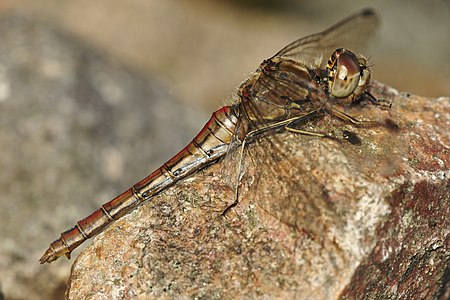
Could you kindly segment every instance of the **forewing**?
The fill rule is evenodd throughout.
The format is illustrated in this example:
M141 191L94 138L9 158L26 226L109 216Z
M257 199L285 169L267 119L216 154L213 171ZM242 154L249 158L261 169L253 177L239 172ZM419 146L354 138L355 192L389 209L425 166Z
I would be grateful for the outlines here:
M367 48L371 40L375 35L378 30L380 21L376 13L370 9L366 9L341 21L322 32L316 34L310 35L295 41L285 47L272 57L281 57L295 60L300 62L311 68L325 68L328 59L334 50L341 48L345 48L350 50L357 54L362 54L367 56Z
M303 207L306 197L320 194L314 177L310 175L309 169L296 159L294 153L298 153L296 147L286 149L286 145L279 135L283 133L268 132L249 141L241 152L241 142L238 138L242 123L237 126L234 138L223 163L223 169L233 189L239 186L239 202L243 201L243 197L254 197L259 207L271 215L291 226L300 227L297 223L305 218L294 212L311 212L315 209ZM378 28L378 18L372 10L365 10L342 21L323 32L305 37L290 44L284 48L274 56L295 60L311 68L324 67L329 57L334 50L341 47L354 51L358 54L364 54L364 49ZM257 81L253 82L253 88L257 87L259 92L254 95L257 99L249 98L240 101L248 101L246 107L258 119L253 123L243 115L239 116L244 122L249 122L251 128L263 129L265 123L259 112L259 103L272 103L270 97L287 95L290 89L295 88L295 83L290 84L282 84L283 77L277 78L259 77ZM299 140L312 138L299 136ZM310 108L305 105L305 112Z
M299 214L312 209L304 207L306 197L311 193L311 183L306 181L298 186L299 179L304 177L309 178L307 171L301 164L296 164L292 154L298 152L296 148L286 145L283 136L289 135L282 126L267 131L248 140L242 152L242 144L236 138L232 141L227 154L222 164L225 176L233 189L238 188L238 200L240 204L251 203L257 204L258 208L289 226L297 228L301 227L300 222L305 218L299 218ZM250 106L254 113L258 113L258 107L252 102ZM255 122L252 126L260 128ZM242 124L238 124L237 131ZM299 139L304 138L299 135Z
M257 137L245 147L241 161L240 151L232 151L226 158L226 169L232 173L232 189L238 188L238 205L235 209L242 213L249 209L268 215L299 232L305 227L305 223L313 223L312 216L317 217L319 213L317 207L308 204L307 198L314 197L320 200L321 186L311 171L309 166L304 164L304 159L299 158L302 153L307 153L309 149L304 149L305 140L313 140L318 138L292 134L285 131ZM240 164L243 164L238 181L236 176Z

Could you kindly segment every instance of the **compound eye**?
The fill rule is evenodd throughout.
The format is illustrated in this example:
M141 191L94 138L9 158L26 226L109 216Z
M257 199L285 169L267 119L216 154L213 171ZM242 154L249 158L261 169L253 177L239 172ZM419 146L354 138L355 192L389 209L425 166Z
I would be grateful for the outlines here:
M331 93L334 97L341 98L346 97L353 93L357 87L360 80L361 72L361 68L356 56L352 55L347 52L343 52L345 53L340 54L336 62L336 71L331 87Z

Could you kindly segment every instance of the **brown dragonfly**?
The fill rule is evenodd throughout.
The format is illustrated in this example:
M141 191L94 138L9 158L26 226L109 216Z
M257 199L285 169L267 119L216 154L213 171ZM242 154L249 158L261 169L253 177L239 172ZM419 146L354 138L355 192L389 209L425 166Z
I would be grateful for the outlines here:
M379 21L377 16L371 9L366 9L343 20L325 31L296 40L262 63L250 78L242 83L237 94L236 104L223 107L216 111L197 136L181 151L148 176L85 218L77 222L74 227L62 233L60 237L52 243L40 259L40 263L51 262L64 255L70 258L70 253L83 242L99 233L109 224L185 177L209 165L217 162L230 153L239 153L235 194L235 202L222 213L224 214L238 203L239 176L242 171L242 159L246 145L276 130L285 130L295 133L320 137L333 137L326 133L307 131L297 127L297 123L329 114L357 126L380 125L375 121L361 121L336 108L333 103L351 103L365 98L376 104L389 105L389 102L377 99L368 92L371 74L366 59L361 54L366 45L377 29ZM239 151L229 151L235 148Z

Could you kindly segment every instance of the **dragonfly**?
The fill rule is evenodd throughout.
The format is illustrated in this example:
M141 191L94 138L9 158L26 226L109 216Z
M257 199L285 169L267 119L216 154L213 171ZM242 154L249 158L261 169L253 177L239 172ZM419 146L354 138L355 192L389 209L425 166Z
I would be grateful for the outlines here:
M350 104L365 98L377 105L386 105L390 107L390 102L375 98L369 91L371 72L366 59L362 54L370 40L376 32L379 24L379 18L372 9L366 9L344 19L324 31L301 38L287 45L274 55L263 61L254 73L242 83L238 90L235 103L218 109L191 142L177 154L148 176L83 219L79 220L72 228L62 233L58 239L53 241L40 259L40 263L50 263L65 255L70 259L71 252L86 240L102 232L105 227L184 178L210 165L218 162L232 153L239 155L237 173L234 202L223 211L222 216L238 204L239 194L239 177L242 172L242 162L245 148L259 138L270 134L275 130L279 130L322 138L333 137L327 133L309 131L298 127L299 123L328 115L357 126L378 126L380 122L368 120L360 120L337 108L336 103Z

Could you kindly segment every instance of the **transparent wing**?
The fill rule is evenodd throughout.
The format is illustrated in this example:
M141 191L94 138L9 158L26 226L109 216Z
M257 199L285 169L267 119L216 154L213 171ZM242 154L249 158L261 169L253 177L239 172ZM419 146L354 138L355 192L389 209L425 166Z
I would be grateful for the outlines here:
M272 57L280 57L292 59L300 62L311 68L319 68L323 69L326 65L328 59L334 50L338 48L345 48L350 50L357 54L364 54L371 40L375 35L378 30L380 21L376 13L370 9L366 9L341 21L322 32L304 37L291 43L282 49Z
M249 142L241 153L241 141L237 138L242 128L244 132L246 127L261 129L266 123L260 105L277 104L272 99L295 93L294 88L298 82L286 83L284 76L272 77L267 74L261 74L256 81L251 81L253 96L249 98L241 99L241 106L245 104L251 115L255 116L256 120L250 120L243 114L238 117L242 120L236 128L235 134L222 165L225 177L232 188L239 186L239 203L245 203L245 197L254 198L254 202L267 213L293 227L300 228L305 224L314 222L314 217L319 215L315 207L305 207L305 199L309 197L315 197L320 200L322 191L309 167L304 164L310 154L316 152L316 146L322 144L317 142L318 138L283 132L283 127L275 129L259 136ZM302 63L311 68L324 67L329 57L335 49L342 47L363 54L365 48L377 29L378 25L378 18L372 10L365 10L340 22L323 32L305 37L290 44L277 53L274 57L288 58ZM313 131L329 133L330 128L317 127L316 121L323 120L323 115L317 115L317 118L302 125L302 129L309 130L310 124ZM307 100L301 108L306 112L311 110ZM286 137L296 142L286 144ZM295 81L305 80L302 76Z
M244 205L248 198L267 214L291 227L301 228L307 217L298 215L315 209L311 207L304 207L307 197L314 194L312 190L317 186L315 179L308 175L307 171L293 154L298 152L297 147L288 147L283 140L282 135L293 135L290 133L286 133L283 127L279 127L270 130L248 141L242 154L240 141L236 138L231 142L228 152L222 164L222 170L228 183L234 190L238 185L238 202ZM252 101L247 106L252 110L253 114L258 115L258 105ZM260 128L261 120L251 124L255 127ZM242 123L237 125L235 138L237 134ZM304 136L295 136L300 142ZM303 125L306 130L307 120ZM302 184L298 185L301 180Z
M239 198L238 198L240 209L244 211L248 208L248 204L255 204L257 208L288 226L299 232L308 223L312 224L319 215L317 208L307 204L309 196L320 199L321 190L316 179L304 165L300 153L308 152L303 143L308 140L312 140L317 138L291 134L282 131L272 132L263 136L259 136L245 147L241 162L240 150L238 146L226 156L224 168L229 176L232 189L238 185ZM242 165L242 172L238 180L237 174L240 162ZM286 140L290 141L287 145Z

